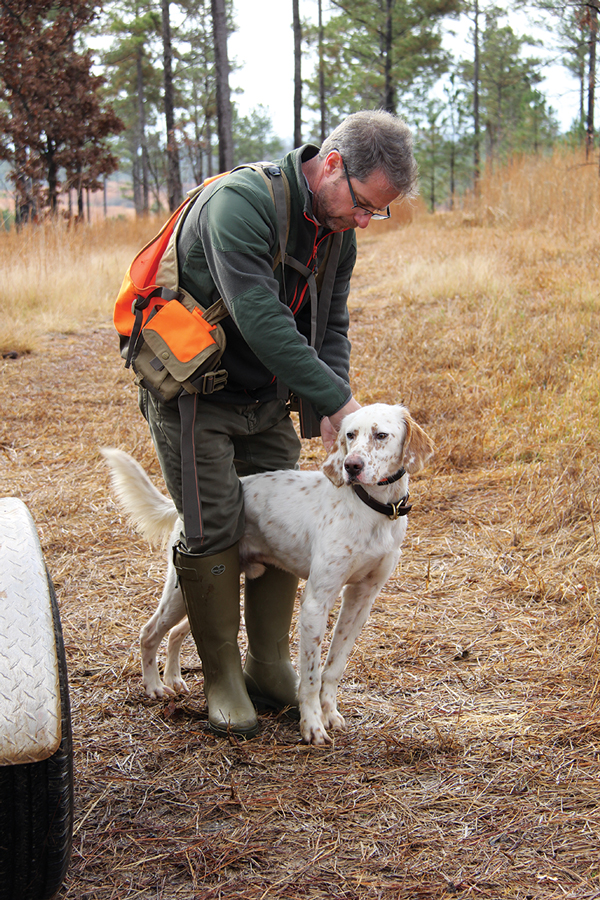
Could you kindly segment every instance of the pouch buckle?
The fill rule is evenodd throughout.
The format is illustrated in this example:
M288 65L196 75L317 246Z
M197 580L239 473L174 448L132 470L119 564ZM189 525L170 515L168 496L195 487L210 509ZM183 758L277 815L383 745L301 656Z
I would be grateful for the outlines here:
M205 394L211 394L225 387L228 377L228 373L226 369L222 369L206 373L196 380L192 380L192 384L197 388L199 393Z

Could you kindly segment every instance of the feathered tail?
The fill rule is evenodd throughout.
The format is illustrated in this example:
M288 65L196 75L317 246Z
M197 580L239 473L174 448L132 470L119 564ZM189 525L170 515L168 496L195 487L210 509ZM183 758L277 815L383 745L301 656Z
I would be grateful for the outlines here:
M101 452L111 469L111 486L119 504L136 530L152 544L165 547L179 519L177 511L171 499L162 494L153 484L141 466L126 452L113 448L102 448Z

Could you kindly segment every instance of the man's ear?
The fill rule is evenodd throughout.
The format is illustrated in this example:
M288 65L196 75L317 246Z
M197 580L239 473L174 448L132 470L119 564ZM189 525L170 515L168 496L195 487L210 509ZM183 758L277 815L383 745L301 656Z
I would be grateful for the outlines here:
M329 153L324 160L323 169L323 174L328 177L330 177L343 168L342 157L338 150L333 149Z

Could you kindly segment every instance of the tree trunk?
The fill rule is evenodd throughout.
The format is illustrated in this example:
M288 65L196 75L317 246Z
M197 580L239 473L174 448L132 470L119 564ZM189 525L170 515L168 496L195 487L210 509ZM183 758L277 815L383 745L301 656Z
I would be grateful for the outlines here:
M77 192L77 199L78 211L77 220L78 224L82 224L84 220L83 186L82 170L81 165L78 165L77 172L78 177Z
M455 151L456 145L453 137L450 150L450 195L449 206L450 210L454 210L455 186Z
M46 155L47 169L48 193L49 207L52 215L56 214L58 207L58 174L53 145L48 142Z
M582 129L586 118L585 113L585 67L582 61L579 74L580 86L579 109L579 117L580 129Z
M385 89L384 104L385 110L395 115L396 113L396 91L394 82L392 76L393 30L393 0L386 0L386 19L384 57Z
M142 215L147 215L149 208L149 188L148 155L145 114L143 70L143 48L141 44L137 48L136 68L137 84L138 118L139 134L141 153L142 174L141 178L142 196L141 211Z
M322 144L327 136L326 109L324 74L323 39L322 0L318 0L318 49L319 71L319 95L320 117L320 138Z
M479 190L480 168L480 133L479 110L479 9L478 0L475 0L474 9L474 65L473 88L473 108L474 130L474 148L473 152L474 176L474 190L476 195Z
M226 172L233 168L232 114L230 97L229 76L229 67L227 45L227 26L225 4L225 0L211 0L211 7L213 27L216 81L217 127L219 146L219 172Z
M436 174L437 144L437 139L435 119L433 116L430 121L431 128L430 133L431 161L430 188L430 211L434 214L436 203L436 186L435 182Z
M598 25L598 8L590 3L589 12L589 50L588 81L588 104L586 138L586 161L594 149L594 117L595 95L596 69L596 52Z
M138 158L134 156L132 166L132 183L133 199L136 215L143 216L143 206L142 183L140 172L140 164Z
M17 148L15 152L15 156L17 163L15 167L15 223L17 230L26 223L34 221L36 214L36 206L31 179L20 174L24 168L27 152L21 148Z
M169 210L174 211L182 201L182 190L180 170L179 155L175 134L173 89L172 78L172 55L169 10L169 0L161 0L162 6L162 27L164 78L164 103L167 137L167 183Z
M293 24L294 46L294 146L298 147L302 145L302 91L301 68L301 47L302 35L299 11L299 0L293 0Z
M212 142L213 135L212 120L211 116L207 116L205 124L206 146L206 163L207 177L211 178L214 173L213 163Z

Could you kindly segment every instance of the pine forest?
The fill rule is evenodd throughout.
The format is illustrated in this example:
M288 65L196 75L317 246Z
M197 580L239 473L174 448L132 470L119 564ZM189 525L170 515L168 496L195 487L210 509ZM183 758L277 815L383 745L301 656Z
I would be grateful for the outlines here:
M286 133L277 133L267 103L270 69L259 96L240 97L229 82L240 65L228 48L228 36L236 32L236 5L230 0L186 0L153 2L114 0L1 0L0 7L0 204L5 227L59 214L89 220L91 208L119 214L127 210L141 216L176 208L185 190L241 162L275 158L307 141L318 142L348 114L362 108L382 108L402 116L414 131L421 178L421 200L430 211L451 209L469 192L477 191L481 176L524 155L548 154L561 148L584 149L588 166L596 153L595 96L599 0L537 0L497 4L483 0L295 0L278 6L278 34L287 35L294 63ZM572 86L550 100L544 90L550 65Z

